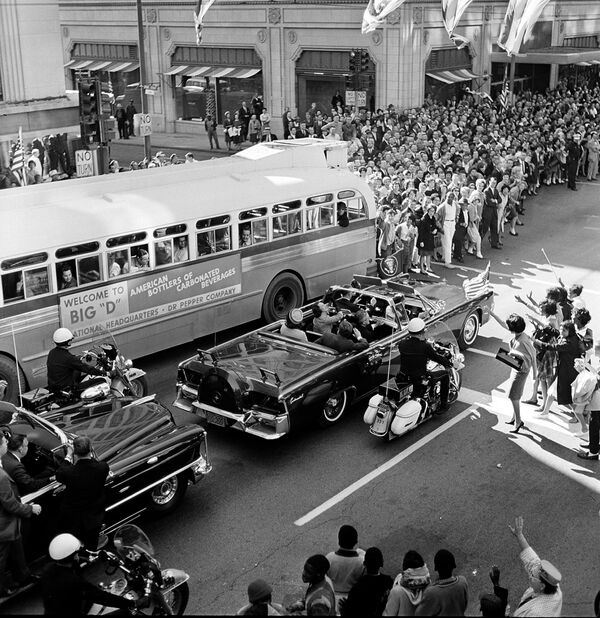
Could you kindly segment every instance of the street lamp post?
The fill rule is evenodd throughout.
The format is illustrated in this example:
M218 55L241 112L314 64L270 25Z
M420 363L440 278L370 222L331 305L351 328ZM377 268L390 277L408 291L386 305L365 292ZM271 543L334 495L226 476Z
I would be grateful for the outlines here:
M142 4L142 0L136 0L138 37L138 47L140 70L140 85L141 113L145 114L147 110L145 90L146 82L145 57L143 21ZM144 148L146 160L149 162L152 156L151 151L151 135L144 135Z

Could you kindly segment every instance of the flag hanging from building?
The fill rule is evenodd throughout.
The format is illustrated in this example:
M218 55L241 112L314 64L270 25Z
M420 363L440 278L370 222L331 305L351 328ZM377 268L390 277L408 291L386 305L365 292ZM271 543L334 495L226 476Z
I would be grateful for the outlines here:
M467 300L471 300L480 296L486 293L492 289L489 279L490 277L490 262L488 262L486 269L476 276L470 279L463 281L463 288Z
M363 14L362 27L362 33L366 34L373 31L384 23L386 17L403 4L406 0L370 0Z
M11 165L11 170L22 186L26 185L25 162L25 157L22 134L22 128L19 126L19 134L17 142L14 147Z
M498 45L510 56L519 53L522 44L531 34L533 28L544 8L549 4L550 0L510 0L500 32L498 40Z
M503 110L507 109L509 101L509 81L505 80L501 91L498 97L498 102L500 106Z
M442 0L442 13L444 24L450 38L459 50L469 44L469 40L462 36L455 34L454 31L467 7L474 1L472 0Z
M202 22L205 15L214 2L214 0L198 0L196 6L194 10L194 19L196 34L196 39L197 45L200 45L202 38Z

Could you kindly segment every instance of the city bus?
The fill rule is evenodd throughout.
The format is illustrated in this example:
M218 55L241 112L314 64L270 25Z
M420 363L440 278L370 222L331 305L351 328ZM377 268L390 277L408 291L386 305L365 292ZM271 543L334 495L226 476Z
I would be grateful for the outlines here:
M260 318L271 321L285 317L290 309L322 294L332 284L348 282L354 273L365 273L375 262L375 202L369 187L346 168L346 143L308 138L258 144L227 158L11 189L0 193L0 378L8 381L7 398L16 402L20 391L46 385L46 353L53 346L52 332L60 326L69 328L75 336L73 351L85 349L99 329L110 330L127 356L140 357Z

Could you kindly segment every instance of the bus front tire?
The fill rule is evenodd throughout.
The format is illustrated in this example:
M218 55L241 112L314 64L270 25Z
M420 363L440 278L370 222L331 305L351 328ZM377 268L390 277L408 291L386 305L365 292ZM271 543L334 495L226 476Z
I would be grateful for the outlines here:
M19 400L19 382L24 393L26 386L25 377L21 369L17 367L15 361L5 356L0 356L0 381L2 380L6 381L8 385L5 392L3 400L9 402L16 404Z
M262 306L262 314L265 321L269 323L285 318L291 309L301 307L304 303L304 292L302 284L298 277L290 273L281 273L274 278L268 287L265 293Z

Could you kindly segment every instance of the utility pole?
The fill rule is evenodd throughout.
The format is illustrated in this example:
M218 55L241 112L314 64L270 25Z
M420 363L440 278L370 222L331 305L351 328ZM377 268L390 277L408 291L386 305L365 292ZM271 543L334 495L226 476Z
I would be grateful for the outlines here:
M145 90L146 82L145 57L143 21L142 4L142 0L136 0L138 37L138 48L140 68L140 86L141 112L144 115L147 111ZM149 162L152 156L151 151L151 135L144 135L144 148L146 160Z

